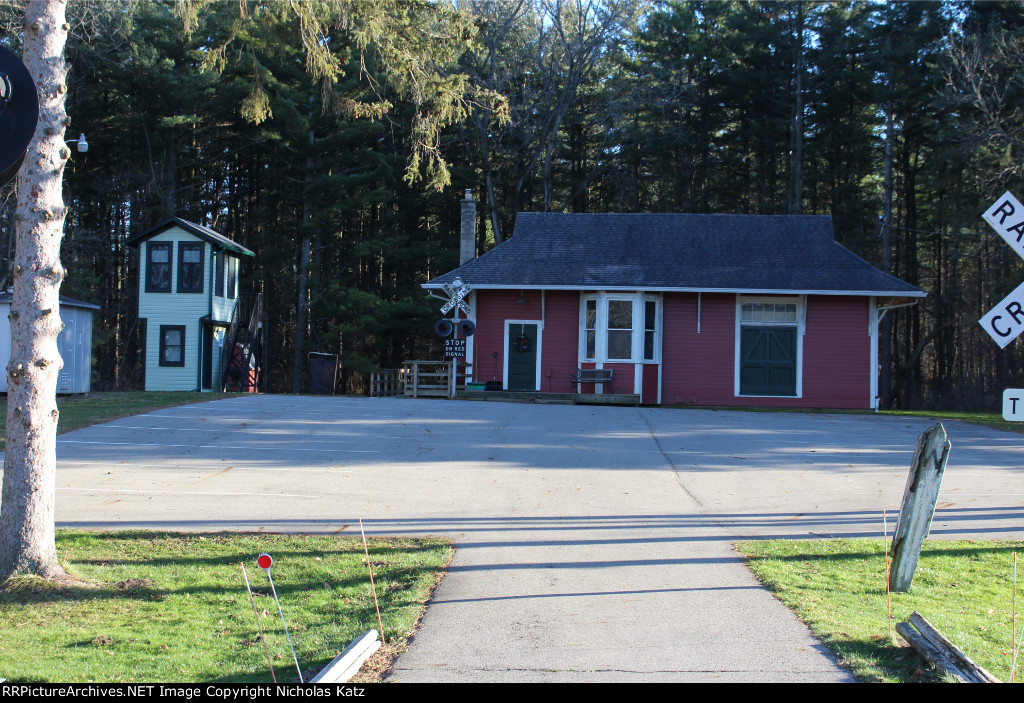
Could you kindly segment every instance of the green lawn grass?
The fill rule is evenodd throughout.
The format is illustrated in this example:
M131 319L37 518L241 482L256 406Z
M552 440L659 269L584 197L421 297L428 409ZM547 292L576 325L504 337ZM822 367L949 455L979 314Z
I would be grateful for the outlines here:
M939 420L955 420L989 427L994 429L1019 433L1024 433L1024 422L1008 422L1002 419L1001 411L940 411L918 410L889 410L879 413L887 415L932 418Z
M884 545L882 539L849 540L777 540L744 542L736 546L755 574L780 600L790 607L861 681L911 682L940 680L939 676L896 634L890 639L887 618ZM892 593L893 627L916 610L972 659L1002 680L1010 681L1013 597L1013 552L1024 550L1024 542L974 541L943 542L928 540L924 545L909 594Z
M758 413L763 412L775 413L848 414L903 416L927 419L960 421L989 427L995 429L1020 433L1024 433L1024 422L1008 422L1002 419L1001 411L983 411L977 410L955 411L923 410L882 410L877 413L872 410L790 408L724 406L664 405L663 408L688 409L699 409L721 411Z
M59 396L57 400L59 414L58 427L58 434L132 415L144 413L167 407L216 400L241 395L236 393L158 392L126 391L128 392L96 392L85 395ZM6 423L6 401L0 404L0 422ZM0 440L0 452L5 448L5 440Z
M57 546L63 565L83 583L56 584L19 576L0 586L0 679L15 682L272 682L269 668L240 565L245 564L278 683L298 681L296 669L266 574L256 566L256 556L265 551L275 559L271 572L304 678L308 679L367 629L379 629L361 540L323 536L58 531ZM381 671L410 636L434 585L454 552L447 540L373 539L368 546L387 644L376 666Z
M269 681L269 675L238 563L247 560L279 681L294 680L295 670L263 573L254 566L255 554L271 550L277 560L273 573L287 618L297 617L293 630L303 668L320 668L355 637L376 624L359 545L323 537L60 532L58 547L67 566L90 586L56 586L18 579L0 589L0 677L13 681ZM863 680L902 681L935 680L935 676L898 636L890 641L885 614L884 565L881 540L748 542L740 546L754 572ZM927 542L911 594L893 594L893 616L903 621L915 608L981 664L1001 678L1009 679L1011 554L1021 543ZM446 542L375 541L373 563L398 570L383 580L385 599L396 596L385 608L385 638L393 630L407 636L437 572L452 554ZM220 399L234 394L111 392L58 398L61 432L169 406ZM884 414L959 420L1024 433L1024 423L1007 423L995 412L888 411ZM401 647L401 635L396 645L385 647L376 667L380 670Z

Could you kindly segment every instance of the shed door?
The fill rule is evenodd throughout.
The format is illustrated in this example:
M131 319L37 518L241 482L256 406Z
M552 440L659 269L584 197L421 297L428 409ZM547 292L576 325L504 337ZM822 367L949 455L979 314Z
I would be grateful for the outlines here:
M513 323L508 325L508 336L506 354L508 369L507 390L537 391L537 356L538 324Z
M70 393L75 392L74 385L79 372L78 365L78 356L75 351L78 334L76 334L77 324L77 314L72 308L61 312L61 320L64 326L57 339L58 351L63 364L58 376L58 382L57 393Z
M796 396L796 327L763 327L743 326L741 335L740 395L779 396Z

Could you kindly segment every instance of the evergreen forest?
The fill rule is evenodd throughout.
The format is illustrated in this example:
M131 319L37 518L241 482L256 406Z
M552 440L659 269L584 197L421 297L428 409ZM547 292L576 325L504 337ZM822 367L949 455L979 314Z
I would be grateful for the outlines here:
M93 389L107 391L142 387L141 332L136 316L139 253L124 242L174 215L213 228L256 253L242 271L242 290L262 290L268 303L267 390L300 391L309 351L340 355L340 392L366 393L369 371L442 356L433 330L438 304L419 285L458 265L459 201L468 188L478 201L478 250L484 251L511 236L517 211L831 214L838 241L866 260L929 292L919 304L886 315L882 407L959 409L998 408L1003 388L1024 386L1024 346L1018 341L1001 351L977 320L1024 280L1023 264L980 216L1007 189L1024 198L1024 5L1020 2L798 2L642 0L414 0L380 3L383 15L359 11L370 0L70 1L67 140L86 134L89 152L74 152L65 171L64 295L95 303ZM0 190L0 286L11 285L14 184ZM0 0L0 44L20 53L21 2ZM396 73L395 51L419 52L423 73Z

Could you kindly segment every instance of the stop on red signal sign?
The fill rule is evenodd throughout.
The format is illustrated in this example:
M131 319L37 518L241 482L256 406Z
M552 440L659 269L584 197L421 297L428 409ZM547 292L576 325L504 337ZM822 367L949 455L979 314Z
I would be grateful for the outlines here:
M259 555L257 561L257 565L262 569L270 571L269 570L274 562L272 558L269 554L263 553Z

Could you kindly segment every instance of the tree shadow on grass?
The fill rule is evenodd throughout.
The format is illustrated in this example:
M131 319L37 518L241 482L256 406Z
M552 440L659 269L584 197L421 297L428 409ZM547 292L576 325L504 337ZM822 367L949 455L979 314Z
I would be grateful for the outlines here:
M263 535L250 549L237 549L253 536L219 532L212 534L132 531L117 533L58 533L57 547L71 578L55 581L33 576L14 576L0 584L0 606L108 600L155 602L177 597L218 599L247 596L240 564L248 561L247 571L254 595L270 597L271 588L254 561L262 548L279 545L273 570L274 586L280 596L323 590L326 595L343 595L370 584L362 542L349 537ZM369 539L368 551L377 581L406 588L444 568L438 563L421 564L416 556L452 548L447 540L389 540ZM181 553L167 555L166 543L176 542ZM145 556L145 549L155 550L157 543L166 556ZM119 547L139 543L126 555ZM309 542L308 550L294 546L299 542ZM225 552L205 555L203 551Z

